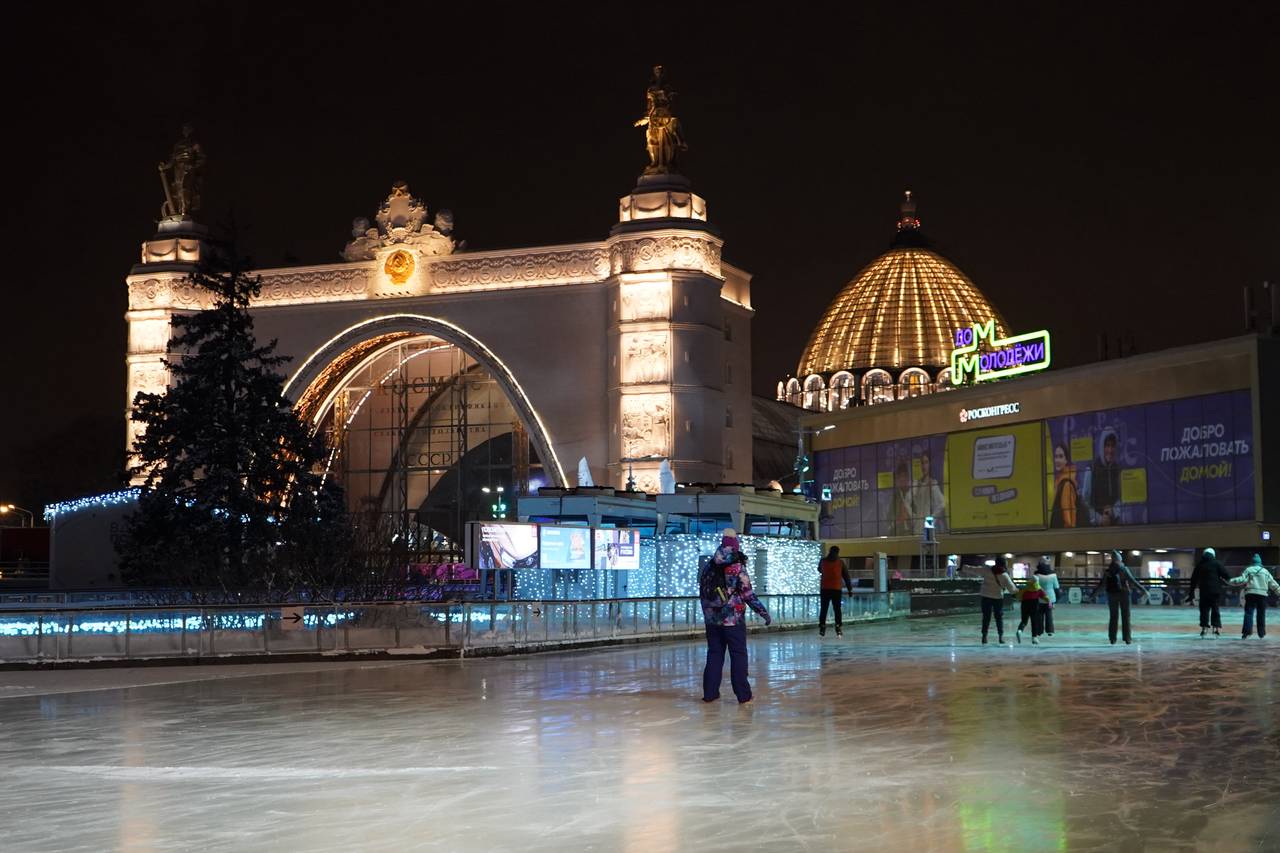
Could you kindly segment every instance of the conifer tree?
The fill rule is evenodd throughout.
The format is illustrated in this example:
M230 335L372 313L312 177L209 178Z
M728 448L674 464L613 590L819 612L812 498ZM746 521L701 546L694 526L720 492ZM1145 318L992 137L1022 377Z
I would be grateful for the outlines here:
M302 579L314 584L318 567L327 565L330 576L346 570L345 521L335 487L315 472L325 457L324 449L283 395L283 377L276 371L289 359L276 353L276 341L258 345L248 304L260 292L261 278L249 274L239 258L221 256L192 273L190 282L214 295L211 309L174 317L169 389L164 394L139 393L134 402L134 418L145 428L135 443L131 476L145 478L137 512L131 516L121 545L122 575L131 584L155 587L234 590L293 587Z

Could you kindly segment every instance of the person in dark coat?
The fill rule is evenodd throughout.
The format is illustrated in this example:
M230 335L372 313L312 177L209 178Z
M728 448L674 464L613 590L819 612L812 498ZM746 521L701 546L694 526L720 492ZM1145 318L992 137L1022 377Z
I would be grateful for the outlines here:
M1090 598L1096 597L1097 592L1105 587L1107 594L1110 613L1108 628L1108 634L1111 645L1117 642L1117 622L1122 621L1124 644L1132 644L1130 591L1137 589L1141 591L1145 597L1150 598L1149 592L1137 580L1125 564L1120 551L1113 551L1111 561Z
M1217 558L1214 548L1205 548L1192 573L1187 600L1188 605L1193 604L1197 588L1200 592L1200 636L1205 638L1211 626L1215 637L1220 635L1222 625L1219 609L1224 591L1231 578Z

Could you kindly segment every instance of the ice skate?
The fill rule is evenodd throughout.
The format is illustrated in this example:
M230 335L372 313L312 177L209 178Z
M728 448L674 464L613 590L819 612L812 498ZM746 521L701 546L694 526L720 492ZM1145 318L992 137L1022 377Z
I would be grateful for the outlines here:
M838 628L836 630L836 637L838 638L842 638L843 634L842 629Z
M1202 628L1200 633L1200 637L1203 638L1207 637L1208 632L1208 628Z
M1031 640L1031 644L1035 645L1039 645L1039 642L1037 638L1033 636Z
M1016 640L1020 645L1021 639L1022 629L1018 628L1015 632L1015 636Z

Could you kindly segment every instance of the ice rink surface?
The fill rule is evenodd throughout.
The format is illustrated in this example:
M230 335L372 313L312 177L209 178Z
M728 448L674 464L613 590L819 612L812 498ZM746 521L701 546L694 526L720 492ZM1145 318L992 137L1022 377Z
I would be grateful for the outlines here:
M1135 645L1107 645L1104 607L1062 607L1058 634L1043 645L977 645L977 616L850 626L841 640L797 632L760 635L750 641L756 701L739 707L725 681L722 702L706 705L698 698L703 646L693 642L462 661L179 667L82 671L0 672L0 851L298 850L303 851L793 851L1280 850L1280 637L1240 641L1238 609L1225 611L1223 638L1200 640L1193 607L1135 608Z

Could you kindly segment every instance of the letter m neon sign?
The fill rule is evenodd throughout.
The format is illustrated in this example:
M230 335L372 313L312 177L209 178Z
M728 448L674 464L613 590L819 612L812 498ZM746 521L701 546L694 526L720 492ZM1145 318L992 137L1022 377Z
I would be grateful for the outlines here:
M1047 369L1051 362L1050 334L1044 330L1003 338L996 338L995 322L992 318L987 322L956 330L951 362L951 380L954 385L989 381Z

